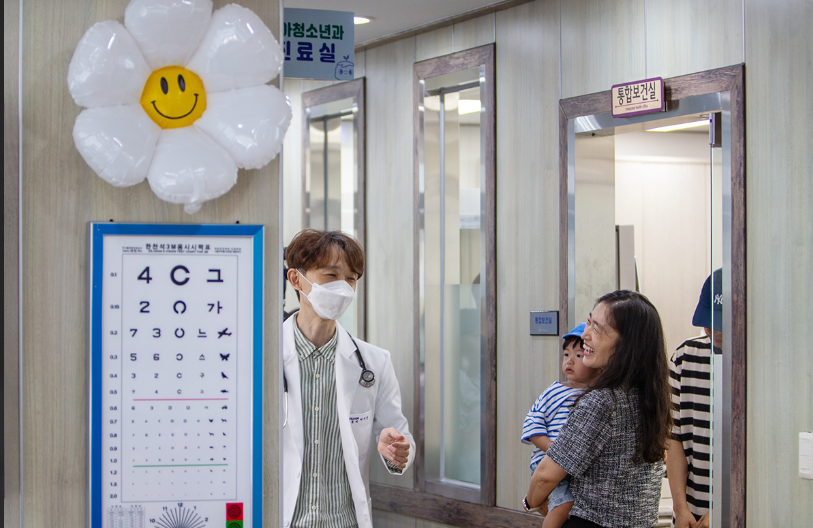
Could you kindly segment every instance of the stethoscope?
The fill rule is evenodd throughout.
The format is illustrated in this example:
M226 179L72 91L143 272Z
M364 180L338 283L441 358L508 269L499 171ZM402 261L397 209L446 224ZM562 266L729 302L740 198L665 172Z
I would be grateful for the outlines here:
M359 381L360 385L366 388L373 386L375 382L375 376L373 372L367 368L357 344L351 335L347 333L355 347L355 352L362 370ZM287 378L283 371L284 401L284 411L285 415L283 427L287 426L288 408L288 387Z

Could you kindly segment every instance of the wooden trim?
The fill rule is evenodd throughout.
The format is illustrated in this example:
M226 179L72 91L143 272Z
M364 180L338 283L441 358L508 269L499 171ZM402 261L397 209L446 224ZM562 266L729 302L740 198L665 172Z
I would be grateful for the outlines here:
M746 199L745 191L746 171L744 65L736 65L663 80L667 102L694 96L722 92L730 92L731 114L731 298L732 324L731 349L731 431L730 518L731 526L746 527L746 454L747 426L746 422L747 338L746 327L747 315L746 292ZM611 112L610 90L601 92L560 100L560 307L566 315L568 302L567 291L567 189L568 167L567 123L572 118Z
M560 225L559 229L560 235L559 240L560 244L559 261L559 327L560 335L566 334L568 330L568 223L568 189L567 185L568 165L567 151L568 133L568 117L560 104L559 111L559 171L560 175L559 188L559 200L560 206L559 215ZM560 351L560 361L562 357L563 351ZM562 376L560 372L560 382Z
M362 78L328 86L307 92L302 93L302 174L303 226L307 225L304 218L306 170L308 166L309 122L306 110L311 107L344 99L355 98L358 109L354 121L356 129L357 180L356 215L358 226L357 238L362 246L366 249L366 79ZM357 302L359 306L359 318L357 332L359 338L366 339L366 320L367 304L365 284L363 280L358 283L357 290Z
M421 405L424 397L423 386L421 382L422 375L420 359L421 336L420 329L420 227L420 121L421 117L418 102L420 98L420 80L415 69L413 68L413 214L413 311L417 316L413 323L413 414L414 418L413 431L415 435L416 447L417 452L413 462L413 489L422 490L425 480L423 459L421 455L424 451L425 441L424 415Z
M731 430L730 525L736 527L746 527L746 446L747 360L746 245L746 170L744 66L736 67L736 75L729 86L731 110L731 301L732 325L731 348Z
M20 271L20 167L19 163L20 135L18 106L20 94L18 90L21 2L4 2L4 238L4 345L3 390L4 394L3 443L4 526L21 525L20 494L21 489L20 400L21 389L20 382Z
M424 79L474 67L490 63L493 65L494 49L493 43L486 45L443 56L414 63L414 70L418 79Z
M372 506L376 509L460 527L484 526L491 528L540 528L543 518L537 514L533 514L452 499L413 490L375 484L370 484Z
M485 153L486 173L486 201L485 218L481 225L481 229L485 228L485 258L486 274L485 311L481 320L481 336L485 331L486 353L484 376L485 388L483 412L481 419L481 500L484 505L496 506L497 444L497 314L496 310L497 300L496 209L496 92L495 47L494 44L474 49L485 63L486 105L485 122L480 124L486 126Z
M420 96L420 81L427 78L485 65L486 111L480 126L485 128L486 137L484 153L486 168L486 192L485 217L481 225L485 238L484 246L486 273L484 280L486 290L485 312L481 317L481 328L486 344L486 358L483 375L484 388L481 427L481 476L480 503L493 507L496 503L497 427L496 294L496 139L495 48L494 44L487 45L416 63L413 68L413 143L414 213L413 230L414 252L414 283L418 286L420 275L419 247L420 159L420 113L418 107ZM425 442L422 407L424 396L420 382L420 324L417 320L415 324L414 377L414 408L420 417L420 425L416 429L419 456L415 460L415 489L426 496L434 496L426 493L425 468L421 459ZM416 287L413 301L417 313L419 306L419 291Z
M358 53L404 39L409 38L438 29L450 26L487 15L528 3L534 0L509 0L485 6L415 27L411 29L395 33L361 43L355 46L354 51Z
M664 89L667 102L693 96L731 90L743 66L733 66L666 79L664 81ZM560 106L568 119L585 116L611 112L612 106L610 90L560 100Z
M303 108L311 107L331 102L349 98L359 97L364 95L364 78L360 78L352 81L348 81L328 86L302 93L302 102Z

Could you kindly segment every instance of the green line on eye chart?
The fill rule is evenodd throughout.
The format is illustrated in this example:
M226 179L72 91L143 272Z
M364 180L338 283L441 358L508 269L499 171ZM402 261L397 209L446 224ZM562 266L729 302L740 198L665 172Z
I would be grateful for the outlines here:
M228 466L228 464L178 464L176 465L135 465L132 467L137 468L164 467L203 467L224 466Z

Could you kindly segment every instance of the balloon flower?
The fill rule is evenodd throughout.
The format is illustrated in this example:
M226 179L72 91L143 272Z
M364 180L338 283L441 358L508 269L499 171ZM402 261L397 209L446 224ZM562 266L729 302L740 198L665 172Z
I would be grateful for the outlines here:
M231 3L213 13L211 0L132 0L125 11L124 24L110 20L94 24L79 41L69 66L68 87L76 103L84 108L75 121L73 136L78 152L99 177L117 187L137 185L146 177L153 192L164 201L183 205L189 214L199 211L202 203L225 194L236 182L238 168L253 169L266 165L279 153L292 113L287 97L277 88L266 84L278 75L284 59L281 48L261 19L251 10Z

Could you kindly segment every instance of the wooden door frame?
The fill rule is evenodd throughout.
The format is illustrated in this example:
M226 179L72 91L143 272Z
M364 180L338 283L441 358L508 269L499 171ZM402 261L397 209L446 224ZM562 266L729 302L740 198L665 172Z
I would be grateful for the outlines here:
M731 527L745 527L746 501L746 370L747 351L746 344L746 207L745 184L746 172L744 64L732 66L672 78L664 79L664 88L667 105L689 97L716 93L727 94L730 102L731 214L731 289L730 302L731 310L730 365L731 412L730 455L730 473L722 476L729 479L729 496L723 500L723 518L728 518ZM606 91L560 100L559 113L560 234L560 314L560 330L567 333L568 288L568 122L576 118L612 112L611 91Z

